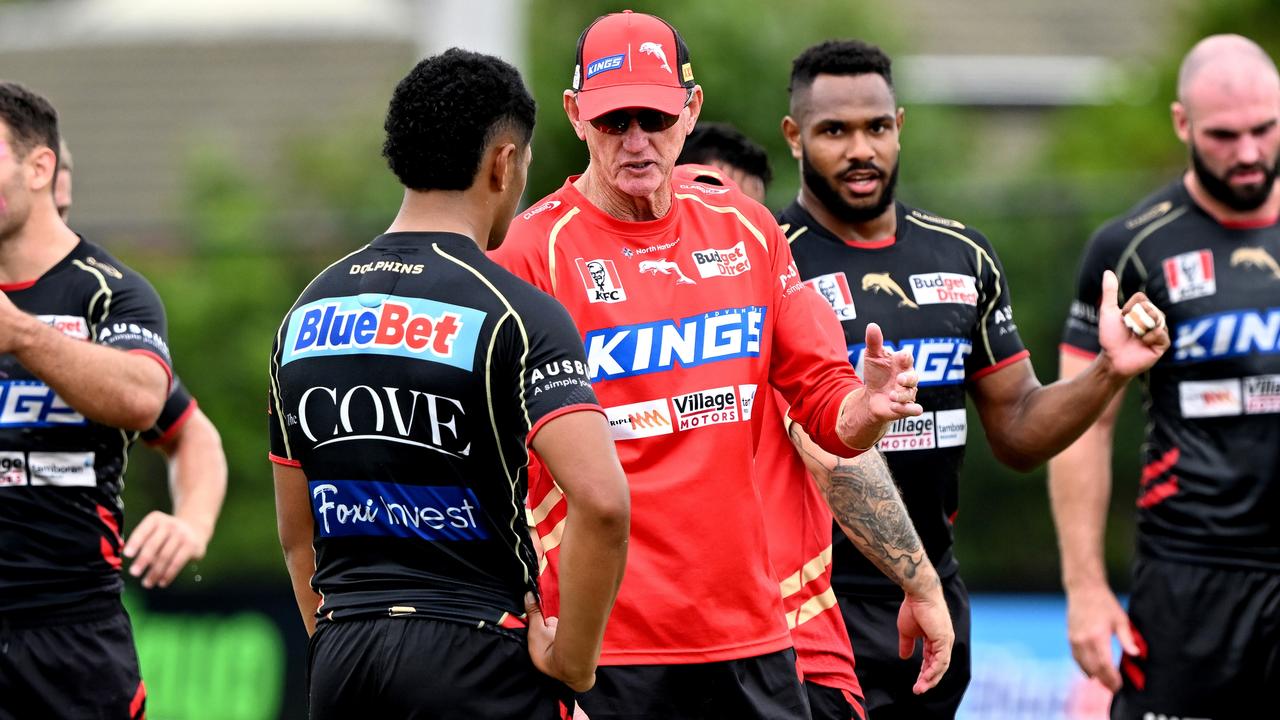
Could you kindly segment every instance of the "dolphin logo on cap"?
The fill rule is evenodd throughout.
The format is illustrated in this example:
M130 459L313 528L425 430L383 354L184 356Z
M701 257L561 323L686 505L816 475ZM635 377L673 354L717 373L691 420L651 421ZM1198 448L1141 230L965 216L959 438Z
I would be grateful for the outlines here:
M639 52L643 54L651 54L661 61L661 67L671 73L673 73L669 65L661 44L654 42L643 42L639 48Z

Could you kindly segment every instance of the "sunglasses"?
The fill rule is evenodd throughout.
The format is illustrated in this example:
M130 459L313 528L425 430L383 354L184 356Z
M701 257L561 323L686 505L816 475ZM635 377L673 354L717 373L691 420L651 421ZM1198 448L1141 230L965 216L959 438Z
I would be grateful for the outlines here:
M589 121L600 132L611 135L621 135L627 132L633 121L638 123L642 131L649 133L661 132L670 128L678 121L680 115L669 115L654 109L620 109L601 115Z

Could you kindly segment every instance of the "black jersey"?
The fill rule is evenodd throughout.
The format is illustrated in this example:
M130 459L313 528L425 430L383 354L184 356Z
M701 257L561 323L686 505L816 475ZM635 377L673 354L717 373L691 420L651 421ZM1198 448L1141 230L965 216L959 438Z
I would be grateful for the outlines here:
M0 611L74 604L100 594L118 593L123 587L119 575L123 508L120 496L128 451L137 434L87 420L9 354L0 355ZM83 240L63 259L35 281L0 287L15 305L73 338L149 355L169 370L164 311L160 300L147 281L92 243Z
M414 614L473 624L502 624L506 613L522 614L524 592L534 591L538 565L525 517L527 443L546 420L565 412L599 408L590 386L582 343L569 316L557 302L488 260L471 239L448 233L390 233L324 270L301 295L279 330L271 364L271 454L276 462L299 466L308 478L317 566L311 585L324 597L319 616L330 619L371 614Z
M803 280L825 297L841 321L851 360L860 372L866 326L870 321L881 325L887 349L910 349L920 379L917 400L926 410L921 416L894 421L880 443L926 551L942 576L955 573L952 526L958 507L958 480L967 434L965 397L966 383L1027 356L1013 320L1008 285L998 258L985 236L970 227L896 203L897 231L894 237L853 247L832 234L796 202L778 215ZM837 590L853 591L889 588L892 583L836 530L833 553L833 584Z
M1138 501L1138 547L1141 554L1158 559L1280 569L1280 264L1280 225L1245 226L1221 224L1197 205L1178 180L1135 207L1129 214L1104 226L1090 241L1080 268L1077 294L1064 333L1064 349L1098 353L1097 308L1103 269L1115 269L1124 296L1142 290L1166 315L1174 345L1141 380L1148 418Z

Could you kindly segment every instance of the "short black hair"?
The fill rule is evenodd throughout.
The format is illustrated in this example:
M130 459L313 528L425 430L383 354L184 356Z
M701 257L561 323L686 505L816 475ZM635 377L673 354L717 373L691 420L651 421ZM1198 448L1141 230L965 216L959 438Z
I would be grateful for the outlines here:
M857 40L829 40L807 48L793 62L788 90L793 99L797 92L808 89L819 74L849 75L877 74L883 77L890 90L894 90L890 58L877 46Z
M57 157L59 149L58 115L51 103L42 96L16 82L0 80L0 118L9 129L10 138L18 152L24 156L40 145L50 148Z
M766 188L772 180L772 174L767 153L764 149L730 124L711 122L700 122L687 138L676 164L712 164L716 161L724 162L761 179Z
M491 141L505 129L514 132L524 146L531 138L535 121L535 104L517 70L510 64L493 56L452 48L443 53L420 61L397 86L391 99L384 125L386 135L382 151L390 168L404 186L414 190L464 190L471 187L485 151Z

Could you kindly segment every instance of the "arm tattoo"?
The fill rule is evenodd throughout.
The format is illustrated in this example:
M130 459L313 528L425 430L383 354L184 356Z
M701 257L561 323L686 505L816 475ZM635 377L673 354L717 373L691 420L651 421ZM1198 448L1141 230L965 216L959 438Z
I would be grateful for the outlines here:
M823 462L802 446L794 424L791 431L793 442L812 461L826 470L825 477L817 478L835 518L850 539L866 557L891 579L901 585L915 579L922 565L927 564L927 558L886 463L878 451L871 450L853 459L830 458Z

